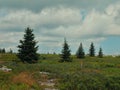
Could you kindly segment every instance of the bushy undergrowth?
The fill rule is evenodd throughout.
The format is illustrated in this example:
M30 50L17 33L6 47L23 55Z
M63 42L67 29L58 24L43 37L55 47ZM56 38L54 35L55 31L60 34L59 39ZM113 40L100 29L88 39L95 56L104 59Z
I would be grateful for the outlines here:
M88 73L80 72L78 73L77 71L76 73L68 74L64 75L64 76L60 81L60 82L59 86L60 90L120 90L120 76L116 77L117 76L107 77L100 74L94 73Z
M52 54L46 55L40 55L40 61L36 64L24 64L18 61L17 57L14 54L13 56L9 54L6 59L6 56L0 58L0 61L8 61L0 65L6 65L7 67L12 69L12 72L8 72L8 73L0 71L0 90L29 90L32 88L36 89L34 90L39 90L42 88L38 83L37 81L41 79L40 74L40 72L48 72L51 74L47 77L57 79L57 83L56 87L60 89L61 90L120 90L120 63L119 65L120 61L119 58L107 57L102 58L92 57L87 57L84 59L78 59L73 56L72 55L73 61L74 62L69 62L59 63L59 55L50 55ZM20 76L20 74L21 76L24 71L26 75L26 77L29 76L31 80L35 81L35 83L32 83L30 86L29 83L21 83L26 81L22 80L18 80L21 82L13 82L17 79L12 79L14 78L25 79ZM9 56L9 61L8 59ZM17 59L17 63L16 61Z

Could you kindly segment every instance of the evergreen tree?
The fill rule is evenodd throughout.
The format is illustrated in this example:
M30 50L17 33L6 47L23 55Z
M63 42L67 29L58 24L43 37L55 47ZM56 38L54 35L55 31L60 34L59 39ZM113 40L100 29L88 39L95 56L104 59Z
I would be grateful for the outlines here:
M53 52L54 55L57 55L55 54L57 53Z
M18 45L19 51L18 49L18 54L17 55L19 59L23 62L32 63L36 63L38 60L38 53L37 55L38 46L36 46L36 42L37 43L34 39L35 37L33 33L33 30L28 27L27 27L25 31L24 38L23 40L20 40L20 45Z
M69 45L67 43L66 39L64 39L64 42L62 51L61 58L60 62L71 62L71 57L70 59L71 53L70 54L71 50L69 49Z
M85 55L84 50L81 42L80 45L78 49L76 54L77 58L85 58Z
M6 53L6 51L4 47L2 50L2 53Z
M0 47L0 53L2 53L2 49Z
M99 50L98 57L103 58L103 52L101 47Z
M89 53L90 56L93 57L95 56L95 50L93 42L92 42L90 46Z
M9 52L10 53L12 54L13 52L11 48Z
M1 49L0 48L0 53L2 53L6 50Z

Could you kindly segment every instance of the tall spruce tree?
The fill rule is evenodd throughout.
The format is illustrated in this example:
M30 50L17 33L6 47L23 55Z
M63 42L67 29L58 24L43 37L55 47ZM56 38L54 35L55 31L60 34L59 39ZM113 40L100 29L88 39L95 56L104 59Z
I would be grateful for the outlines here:
M71 50L69 49L69 45L67 43L66 39L64 39L64 42L62 51L61 58L60 62L71 62L72 61L70 57L71 55Z
M99 50L98 57L103 58L103 52L101 47Z
M84 50L81 42L80 45L76 53L77 58L85 58L85 55Z
M95 55L95 48L93 42L92 42L90 46L89 52L89 56L94 57Z
M25 31L24 37L23 40L20 40L20 45L18 45L19 50L18 48L18 54L17 55L19 59L23 62L32 63L36 63L38 60L38 53L37 55L38 46L36 46L36 42L37 43L34 39L35 37L33 33L33 30L28 27L27 27Z

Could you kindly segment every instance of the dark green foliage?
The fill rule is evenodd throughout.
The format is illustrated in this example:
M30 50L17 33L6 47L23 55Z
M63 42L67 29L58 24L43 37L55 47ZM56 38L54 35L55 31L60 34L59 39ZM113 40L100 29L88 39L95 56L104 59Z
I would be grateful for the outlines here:
M106 84L105 82L105 88L106 86L107 90L120 90L120 77L118 76L111 76L113 77L109 77L105 80Z
M53 52L54 55L57 55L55 54L57 53Z
M2 52L1 48L0 50L0 54Z
M84 50L81 42L80 45L76 54L77 58L85 58L85 55Z
M12 61L15 56L15 54L10 54L6 53L8 54L1 54L0 60L8 61L2 65L4 65L12 69L12 72L7 73L5 72L0 71L0 90L28 90L32 89L39 90L43 90L46 88L50 88L47 86L41 86L39 82L40 81L42 81L40 75L41 77L40 72L46 72L50 73L47 79L55 79L55 88L61 90L120 90L120 59L118 58L107 56L103 58L92 57L87 57L82 61L83 63L83 67L81 70L81 60L75 58L75 56L72 56L73 60L73 62L68 64L69 63L60 63L57 61L61 59L60 58L59 55L55 54L57 55L49 54L50 55L45 54L41 54L40 57L42 64L41 62L34 64L24 64L20 62L15 63L13 62ZM35 86L30 86L32 87L27 88L28 84L25 84L25 86L21 83L16 83L12 82L13 78L22 72L29 72L30 76L36 81ZM36 85L39 85L38 89L34 88ZM42 59L45 57L45 60ZM10 59L9 60L9 61L6 60ZM13 89L14 88L16 89ZM40 89L41 88L43 89Z
M11 48L8 53L11 53L12 55L13 52Z
M23 62L34 63L38 61L38 53L37 55L38 46L36 46L36 42L37 43L34 39L35 38L33 32L33 30L28 27L25 31L24 38L24 40L20 40L20 45L18 45L19 50L18 51L18 55L17 55L19 59Z
M69 45L67 43L66 39L64 39L64 42L62 51L61 58L60 62L71 62L71 57L70 59L71 53L70 54L71 50L69 49Z
M64 75L64 77L62 77L62 79L60 83L60 87L59 85L60 90L119 90L120 88L120 77L112 76L114 77L107 77L103 75L95 73L88 73L90 72L86 73L84 72L80 73L76 72L77 73L69 74Z
M89 52L89 56L94 57L95 55L95 50L93 42L92 42L90 46Z
M0 53L6 53L6 52L5 48L1 49L0 48Z
M98 54L98 57L103 58L103 52L101 47Z
M6 53L5 47L4 49L3 47L2 53Z

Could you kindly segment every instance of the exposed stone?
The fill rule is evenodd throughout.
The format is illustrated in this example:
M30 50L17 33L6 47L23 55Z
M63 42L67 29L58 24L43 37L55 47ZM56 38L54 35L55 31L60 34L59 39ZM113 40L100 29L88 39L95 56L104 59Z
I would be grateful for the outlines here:
M59 89L49 88L45 88L45 90L57 90Z
M49 74L51 73L47 72L40 72L40 74L50 75Z
M0 69L2 71L9 72L13 70L9 68L6 67L8 66L2 66Z

